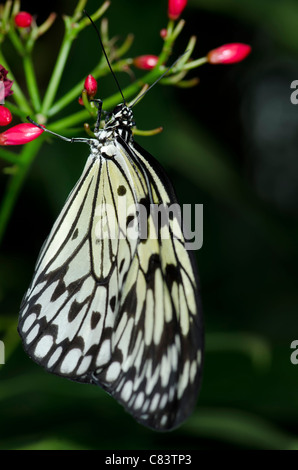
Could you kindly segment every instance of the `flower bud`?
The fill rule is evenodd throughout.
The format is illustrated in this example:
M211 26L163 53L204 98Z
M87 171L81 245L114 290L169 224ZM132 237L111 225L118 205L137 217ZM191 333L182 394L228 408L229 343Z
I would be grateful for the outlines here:
M43 133L42 129L35 125L30 123L23 123L12 127L0 134L0 145L18 145L27 143L35 139Z
M140 69L149 70L153 69L156 65L158 61L158 56L152 55L141 55L143 56L139 56L133 59L133 63L136 67Z
M177 20L186 6L187 2L187 0L169 0L168 5L168 17L172 20Z
M10 110L4 106L1 105L0 108L0 126L5 126L9 124L12 120L12 116Z
M229 64L239 62L243 60L251 51L251 46L241 43L233 43L229 44L226 44L222 46L212 50L207 54L207 59L209 63L214 64Z
M90 74L89 74L85 80L84 85L84 87L87 92L88 97L92 97L91 98L96 94L97 90L97 82L95 78Z
M20 27L21 28L26 28L30 26L32 22L33 19L31 14L27 12L24 11L22 12L17 13L14 19L16 26Z
M167 30L168 29L164 28L160 30L160 35L162 39L166 39L167 35Z

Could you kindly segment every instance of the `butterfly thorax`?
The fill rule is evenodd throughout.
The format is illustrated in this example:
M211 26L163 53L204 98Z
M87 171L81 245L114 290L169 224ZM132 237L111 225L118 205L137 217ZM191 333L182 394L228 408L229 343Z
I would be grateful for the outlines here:
M115 140L119 136L127 143L131 142L132 138L132 133L131 129L134 124L132 111L129 107L122 103L115 107L108 120L105 125L104 129L98 131L95 135L101 145L106 145L111 142Z

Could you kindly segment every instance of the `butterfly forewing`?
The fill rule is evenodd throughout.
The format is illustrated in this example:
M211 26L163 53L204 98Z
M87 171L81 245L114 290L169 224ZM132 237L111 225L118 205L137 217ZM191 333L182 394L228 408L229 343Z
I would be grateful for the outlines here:
M19 329L23 337L25 347L32 358L54 373L69 376L73 379L90 382L90 376L96 365L107 362L111 354L111 348L107 348L107 339L111 336L115 318L114 311L125 276L136 251L137 239L120 237L118 231L125 235L125 227L118 217L115 195L120 187L126 187L126 200L130 210L130 217L136 216L131 212L135 204L135 198L125 175L127 169L110 160L90 156L80 179L68 199L50 234L41 251L36 267L36 272L31 285L22 303Z
M201 375L203 339L197 275L192 255L186 250L179 212L175 212L160 224L153 207L170 208L177 203L172 186L159 164L144 150L133 141L125 118L125 126L121 129L122 110L129 110L121 104L117 109L114 126L110 123L99 134L98 152L91 153L81 177L68 199L40 253L32 283L22 302L19 329L25 348L31 357L51 372L79 381L99 384L110 393L142 424L157 430L173 429L191 413L195 403Z

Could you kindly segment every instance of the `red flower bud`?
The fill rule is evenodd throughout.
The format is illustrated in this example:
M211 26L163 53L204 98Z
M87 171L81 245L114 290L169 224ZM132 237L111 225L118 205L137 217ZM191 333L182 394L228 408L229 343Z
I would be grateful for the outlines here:
M12 116L10 110L4 106L0 106L0 126L5 126L9 124L12 120Z
M136 67L140 69L149 70L153 69L156 65L158 61L158 56L152 55L141 55L143 56L139 56L133 59L133 63Z
M18 12L20 13L16 14L15 18L14 18L16 26L20 27L21 28L26 28L30 26L32 22L33 19L31 14L27 12Z
M89 74L85 80L84 84L84 88L85 88L89 97L93 97L96 94L97 90L97 82L95 78L90 74Z
M168 7L168 17L173 20L177 20L186 6L187 2L187 0L169 0Z
M232 43L230 44L226 44L210 51L207 55L208 62L214 64L227 64L239 62L243 60L251 51L251 46L245 44L239 43Z
M83 106L84 106L83 100L81 96L78 98L78 103Z
M33 140L42 134L43 130L37 126L33 124L29 123L23 123L12 127L0 134L0 145L18 145L27 143Z

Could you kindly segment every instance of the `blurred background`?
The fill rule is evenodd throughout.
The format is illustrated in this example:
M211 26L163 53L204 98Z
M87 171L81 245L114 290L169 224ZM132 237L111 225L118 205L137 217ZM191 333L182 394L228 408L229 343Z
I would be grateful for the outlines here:
M140 130L163 126L164 132L154 137L140 137L135 139L161 162L172 180L181 203L204 204L204 244L196 254L200 275L206 337L206 352L202 387L195 412L180 428L170 433L160 434L142 427L100 388L74 383L47 373L28 358L22 348L16 328L20 302L30 282L39 250L67 196L82 171L88 153L85 146L68 144L54 139L44 145L29 174L14 212L1 248L0 261L0 338L6 345L6 363L0 367L0 449L281 449L298 448L298 366L291 363L291 343L298 338L298 291L297 287L298 233L298 107L291 103L291 81L298 79L298 3L290 0L279 2L264 0L241 2L234 0L190 0L182 16L187 21L173 52L173 60L184 50L191 34L199 37L193 58L202 57L211 49L230 42L242 42L252 45L252 54L243 62L233 65L206 65L190 74L201 78L198 87L186 89L158 85L134 108L135 119ZM108 12L110 35L123 39L132 31L136 39L127 57L144 54L159 54L162 44L159 32L167 23L167 0L153 0L147 2L113 0ZM55 62L63 32L62 14L72 14L76 1L53 1L49 2L22 1L22 9L37 15L38 25L54 10L59 14L54 26L37 42L34 55L41 92L45 89ZM93 29L87 27L74 44L59 92L60 97L82 77L82 83L102 53ZM116 91L111 76L100 80L98 95L103 99ZM24 79L18 61L7 48L8 61L13 63L20 85ZM131 83L128 74L117 74L122 88ZM99 5L98 0L88 0L87 9L91 14ZM1 172L0 181L2 194L9 177ZM76 101L70 108L74 113L80 109ZM0 161L0 169L7 165Z

